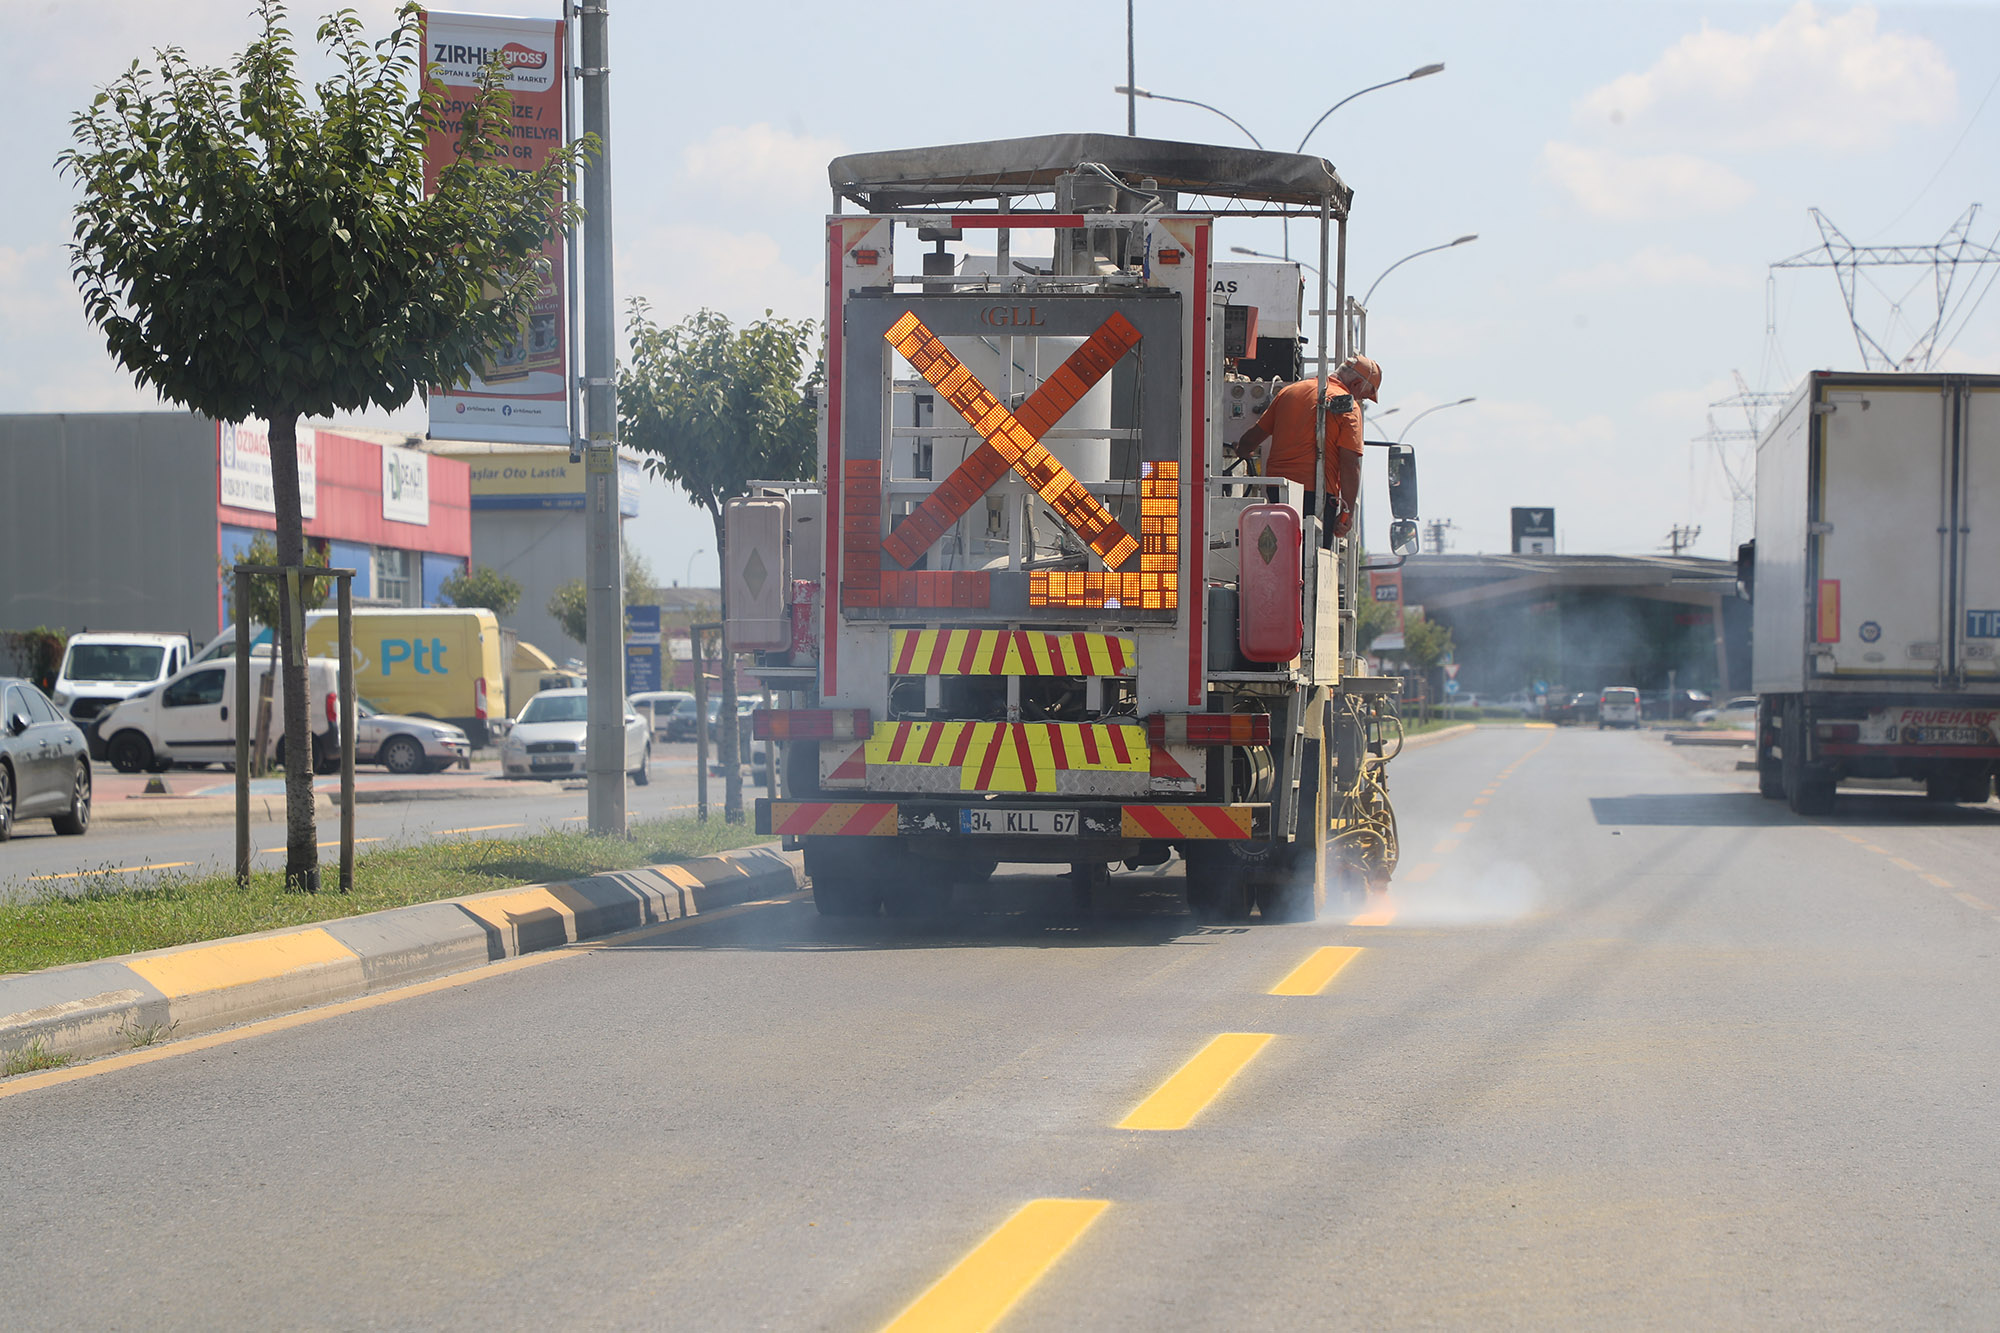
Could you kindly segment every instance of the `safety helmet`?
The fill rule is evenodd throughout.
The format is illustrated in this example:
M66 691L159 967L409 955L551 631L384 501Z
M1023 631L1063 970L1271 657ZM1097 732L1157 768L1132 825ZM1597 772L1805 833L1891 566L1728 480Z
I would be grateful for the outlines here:
M1369 402L1377 401L1382 372L1380 366L1370 358L1356 355L1347 359L1336 368L1336 376L1357 396Z

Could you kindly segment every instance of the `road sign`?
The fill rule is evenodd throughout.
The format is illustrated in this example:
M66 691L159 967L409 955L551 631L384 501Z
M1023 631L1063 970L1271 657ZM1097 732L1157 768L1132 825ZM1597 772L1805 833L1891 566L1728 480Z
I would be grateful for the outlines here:
M1444 687L1444 691L1448 696L1457 695L1460 691L1460 687L1459 682L1455 679L1448 679L1445 683Z
M1455 680L1459 669L1458 664L1448 662L1442 665L1448 679Z
M1548 686L1545 680L1538 679L1534 682L1533 689L1533 693L1540 695L1548 693Z

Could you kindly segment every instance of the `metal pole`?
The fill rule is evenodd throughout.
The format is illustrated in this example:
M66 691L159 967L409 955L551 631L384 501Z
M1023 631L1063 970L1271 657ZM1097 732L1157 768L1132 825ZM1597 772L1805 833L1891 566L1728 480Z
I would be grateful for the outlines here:
M705 626L691 624L690 633L694 661L695 731L697 766L697 822L705 822L708 816L708 761L707 698L705 656Z
M1330 195L1322 199L1320 226L1319 296L1316 341L1318 360L1316 409L1314 414L1317 485L1314 513L1321 525L1320 542L1322 546L1330 545L1331 524L1329 519L1326 414L1330 368L1336 361L1329 358L1327 348L1328 315L1327 282L1329 239Z
M1134 0L1127 0L1127 46L1128 68L1126 87L1128 102L1128 136L1136 137L1136 102L1137 94L1135 65Z
M235 597L234 602L236 680L235 684L236 732L235 794L236 880L239 889L248 889L251 855L249 828L250 740L250 634L249 627L251 575L239 565L234 578Z
M355 833L355 755L357 724L357 706L353 668L352 571L340 571L337 576L337 611L339 658L338 680L340 747L340 782L341 814L339 892L351 893L354 877Z
M579 311L580 290L578 264L581 236L573 224L565 233L565 255L567 316L570 337L564 364L569 383L568 413L570 440L570 460L573 464L583 461L581 377L577 372L576 352L582 329ZM576 79L565 79L564 113L565 117L564 143L571 146L580 136ZM581 62L572 60L578 40L576 0L565 0L565 44L562 58L573 65ZM572 166L569 185L572 199L581 195L578 170Z
M626 835L622 570L617 492L615 364L616 315L613 289L607 0L581 7L579 28L582 89L582 128L598 140L598 156L584 168L585 252L584 256L586 453L586 503L588 822L593 833Z

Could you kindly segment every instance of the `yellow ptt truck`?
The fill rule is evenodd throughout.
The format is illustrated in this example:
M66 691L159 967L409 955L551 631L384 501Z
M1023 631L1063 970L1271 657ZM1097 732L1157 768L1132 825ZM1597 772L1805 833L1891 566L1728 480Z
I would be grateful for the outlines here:
M490 744L489 721L505 714L505 683L500 626L491 610L472 608L371 609L353 611L353 668L357 694L384 712L424 717L459 725L476 748ZM307 616L307 647L311 656L338 657L338 625L335 613L323 610Z

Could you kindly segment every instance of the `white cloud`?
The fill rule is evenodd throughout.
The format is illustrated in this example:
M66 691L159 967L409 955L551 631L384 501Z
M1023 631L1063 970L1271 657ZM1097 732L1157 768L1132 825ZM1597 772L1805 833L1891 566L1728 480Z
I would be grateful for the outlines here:
M662 224L641 229L636 236L620 233L615 280L620 302L635 296L650 301L656 319L672 322L699 308L712 308L739 322L761 317L767 309L785 318L819 318L825 295L820 274L795 268L784 260L779 242L767 234L702 225Z
M1545 172L1587 212L1603 219L1625 221L1730 213L1749 199L1754 190L1749 182L1719 164L1687 154L1672 153L1638 156L1552 140L1544 146L1542 157Z
M1585 96L1575 111L1580 125L1620 125L1644 138L1741 151L1808 146L1839 153L1887 146L1903 126L1945 124L1956 107L1956 77L1943 52L1927 38L1879 30L1876 11L1865 6L1827 17L1802 0L1773 24L1751 33L1734 32L1703 26L1668 49L1647 71L1622 75Z
M683 150L683 173L688 183L730 202L788 206L830 199L826 168L829 161L846 151L840 141L792 133L759 122L748 126L723 126Z
M1649 246L1624 259L1605 261L1587 268L1567 271L1557 276L1553 286L1562 290L1598 291L1626 287L1741 288L1756 285L1758 273L1742 265L1721 265L1695 254L1674 251L1662 246Z

